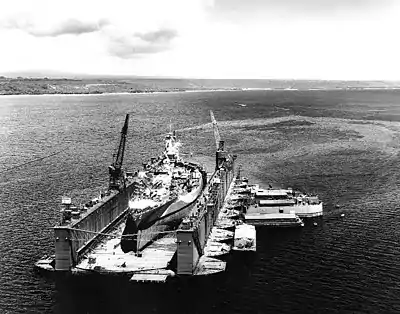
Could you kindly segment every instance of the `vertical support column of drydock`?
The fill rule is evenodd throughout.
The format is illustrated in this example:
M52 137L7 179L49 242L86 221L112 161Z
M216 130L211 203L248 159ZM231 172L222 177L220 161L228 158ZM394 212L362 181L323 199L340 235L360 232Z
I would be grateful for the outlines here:
M220 208L221 206L222 208L226 193L226 173L225 169L221 169L220 174L221 185L220 186Z
M232 181L234 171L233 166L233 164L230 169L227 172L227 190L229 190L230 185Z
M193 237L193 229L186 230L179 230L177 233L177 275L192 275L195 267L199 258L199 255L196 248Z
M71 232L70 228L66 227L54 227L55 241L55 270L60 271L69 271L74 264L74 255L72 251L72 245Z
M207 237L208 237L210 233L215 221L214 216L215 214L214 209L214 205L213 203L209 203L205 206L207 206Z

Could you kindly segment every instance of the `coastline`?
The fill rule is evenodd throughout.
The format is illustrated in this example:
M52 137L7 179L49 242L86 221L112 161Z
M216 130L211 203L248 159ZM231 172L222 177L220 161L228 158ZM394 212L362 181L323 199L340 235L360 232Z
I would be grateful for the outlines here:
M239 79L184 79L162 78L142 78L138 77L124 78L85 78L79 79L57 78L25 78L23 77L11 78L0 76L0 96L32 96L55 95L59 96L104 95L120 95L137 94L141 95L154 94L177 93L221 92L230 91L299 91L362 90L391 90L400 89L400 82L394 81L338 81L316 80L281 80L267 79L263 80Z
M172 93L170 94L189 93L214 92L254 91L269 91L273 92L278 91L345 91L357 91L380 90L400 90L400 86L398 87L358 87L344 88L340 87L322 88L258 88L237 88L233 89L229 88L207 89L193 89L183 90L175 91L177 90L165 91L152 91L130 92L100 92L78 93L32 93L0 94L0 98L15 97L48 96L99 96L122 95L140 95L163 94Z
M25 94L21 93L17 94L0 94L0 97L16 97L23 96L21 97L32 96L99 96L122 95L140 95L163 94L167 94L191 93L206 92L239 91L244 91L244 89L199 89L197 90L185 90L177 91L173 90L169 91L158 91L136 92L112 92L96 93L98 92L90 93L53 93L31 94L27 93Z

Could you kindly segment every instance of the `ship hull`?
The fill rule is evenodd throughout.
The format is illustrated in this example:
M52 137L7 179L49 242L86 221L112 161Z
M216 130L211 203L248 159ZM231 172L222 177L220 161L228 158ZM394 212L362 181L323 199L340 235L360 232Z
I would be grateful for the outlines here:
M204 180L200 179L199 181L199 185L190 192L184 195L180 195L175 199L164 204L152 210L148 216L137 216L133 213L129 214L127 219L126 224L121 241L121 247L124 252L134 251L135 252L140 251L156 239L164 235L166 231L177 229L183 218L187 216L191 211L196 202L201 195L204 189Z

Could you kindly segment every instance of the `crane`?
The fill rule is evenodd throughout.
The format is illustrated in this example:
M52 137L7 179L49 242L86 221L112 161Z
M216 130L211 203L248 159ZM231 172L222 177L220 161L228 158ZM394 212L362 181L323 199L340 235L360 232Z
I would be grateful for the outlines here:
M125 187L125 183L122 166L123 162L125 148L127 132L128 128L129 114L126 114L125 122L123 126L121 131L121 135L118 149L117 153L113 155L114 159L112 163L109 167L110 180L109 183L109 189L111 190L113 189L120 190Z
M224 150L224 141L221 140L217 123L214 116L213 112L210 109L210 114L213 126L215 142L216 144L216 168L217 170L221 168L225 163L226 159L226 153Z
M216 145L216 149L219 150L223 150L223 142L221 142L221 139L217 123L216 121L212 110L210 110L210 114L213 127L215 141Z

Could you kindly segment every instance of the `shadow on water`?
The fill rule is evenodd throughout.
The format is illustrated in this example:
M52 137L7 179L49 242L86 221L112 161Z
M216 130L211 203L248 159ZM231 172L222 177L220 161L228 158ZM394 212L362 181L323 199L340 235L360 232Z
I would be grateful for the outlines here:
M227 305L226 298L220 298L221 293L227 294L224 289L227 279L226 275L204 278L195 278L177 280L173 278L170 282L161 284L149 283L133 283L128 281L129 278L97 276L92 275L66 278L56 279L56 304L53 312L60 314L75 313L89 314L94 313L162 313L221 313Z

